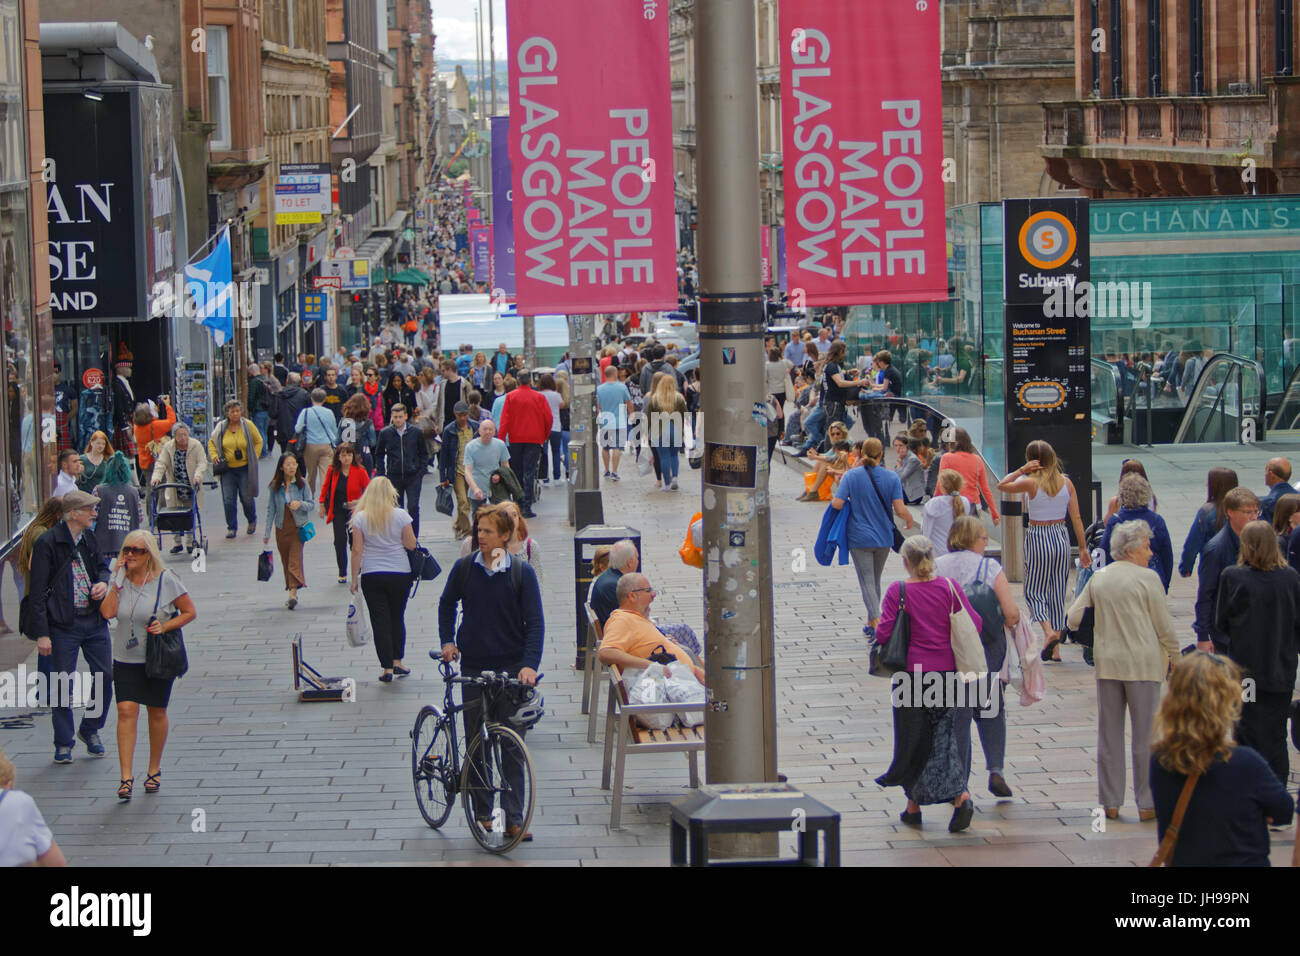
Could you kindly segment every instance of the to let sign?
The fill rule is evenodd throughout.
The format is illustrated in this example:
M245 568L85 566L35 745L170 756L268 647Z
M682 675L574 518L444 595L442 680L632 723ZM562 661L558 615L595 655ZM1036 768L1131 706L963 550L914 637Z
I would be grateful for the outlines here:
M947 291L940 72L939 3L888 2L859 0L782 0L779 13L782 50L782 109L788 282L791 290L802 290L807 305L832 305L946 300Z
M517 307L520 314L620 312L673 309L677 305L668 21L665 4L576 0L531 0L507 5L511 88L509 144L512 170Z

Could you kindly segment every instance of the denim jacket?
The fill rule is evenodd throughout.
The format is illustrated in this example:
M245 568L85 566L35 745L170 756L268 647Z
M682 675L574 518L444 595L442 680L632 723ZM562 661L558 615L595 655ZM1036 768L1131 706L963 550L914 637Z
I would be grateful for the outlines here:
M1216 533L1215 523L1217 518L1217 509L1211 501L1200 507L1195 516L1184 543L1178 570L1181 575L1186 576L1190 575L1203 548Z
M282 488L269 490L267 507L268 533L272 524L278 531L282 526L285 506L289 501L302 501L305 505L291 512L297 526L301 527L307 524L315 510L316 504L311 494L310 486L304 481L301 487L295 484L286 484Z

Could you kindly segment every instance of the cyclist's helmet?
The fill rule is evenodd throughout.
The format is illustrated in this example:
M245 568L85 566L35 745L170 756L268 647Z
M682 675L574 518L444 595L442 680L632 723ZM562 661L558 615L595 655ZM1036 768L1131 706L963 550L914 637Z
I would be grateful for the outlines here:
M508 722L514 727L521 730L528 730L535 726L544 715L544 699L535 687L523 687L518 690L516 696L519 704L513 714L508 717Z

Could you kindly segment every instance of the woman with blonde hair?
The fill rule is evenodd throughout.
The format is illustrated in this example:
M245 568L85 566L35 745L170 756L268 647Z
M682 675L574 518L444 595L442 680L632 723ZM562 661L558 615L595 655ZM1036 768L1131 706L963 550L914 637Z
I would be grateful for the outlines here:
M881 786L902 786L909 802L900 819L906 825L920 827L922 805L950 802L955 806L948 832L958 832L969 828L974 809L968 787L970 757L969 738L963 758L957 736L957 725L971 721L970 708L956 699L955 682L948 677L957 671L952 645L950 615L966 610L978 631L982 622L960 586L950 578L935 575L933 544L922 534L907 539L900 549L907 581L892 583L886 592L876 640L882 647L895 637L895 628L905 616L908 624L907 680L920 683L907 694L906 706L894 706L894 756L889 770L875 781ZM935 686L945 688L942 702L933 703L933 692L922 695L922 689ZM903 686L895 682L895 693Z
M1160 698L1160 688L1171 661L1179 656L1179 648L1159 574L1149 568L1152 532L1146 522L1134 519L1114 527L1111 537L1111 563L1091 576L1069 610L1066 622L1077 629L1089 607L1094 609L1094 649L1098 720L1097 756L1099 799L1108 819L1117 819L1126 788L1124 739L1126 713L1131 723L1131 750L1135 794L1140 822L1154 818L1148 761L1152 723Z
M480 351L474 355L472 364L466 377L473 388L481 391L491 384L491 380L488 376L490 371L485 352Z
M81 459L83 466L83 472L76 482L79 490L89 493L98 485L104 482L108 462L115 453L106 433L102 431L95 431L91 435Z
M1269 522L1258 520L1246 524L1240 534L1239 564L1223 569L1219 579L1215 625L1228 638L1228 655L1253 682L1253 694L1245 695L1235 739L1258 752L1285 786L1290 772L1287 727L1300 647L1300 575L1286 563L1277 545L1277 536Z
M1295 812L1292 798L1261 755L1249 746L1233 744L1232 731L1242 711L1242 672L1230 659L1199 651L1181 658L1172 670L1167 691L1156 715L1149 769L1157 823L1157 839L1162 841L1172 822L1176 806L1190 778L1195 778L1168 865L1173 866L1270 866L1269 825L1288 826ZM1293 865L1300 865L1300 841L1298 837Z
M359 588L364 595L371 623L375 649L382 669L379 681L390 684L394 677L406 677L412 672L403 666L406 639L405 614L411 580L411 566L407 552L417 547L411 516L405 509L396 506L397 493L389 479L380 475L369 482L353 510L351 522L352 536L351 591L355 595Z
M117 620L113 639L113 689L118 711L117 738L121 775L117 796L124 802L130 801L133 787L133 763L140 707L143 703L148 713L149 755L144 792L154 794L161 788L161 759L169 727L167 713L173 680L150 677L146 671L147 636L179 630L196 618L196 609L180 577L165 568L153 537L141 529L127 534L113 568L111 586L99 609L104 620Z
M1068 520L1073 527L1079 547L1079 562L1084 569L1091 565L1079 509L1077 493L1071 481L1062 473L1055 450L1047 441L1031 441L1026 448L1026 464L1005 477L996 487L1005 494L1027 494L1029 523L1025 538L1025 595L1032 621L1041 626L1045 635L1041 660L1060 662L1058 646L1064 636L1067 586L1070 568L1071 547L1066 526Z
M664 488L678 491L679 458L685 435L684 428L687 409L685 399L677 389L676 379L672 374L656 373L651 393L644 407L649 415L649 435L651 451L658 458Z
M964 480L959 472L951 469L944 469L939 471L938 488L943 494L937 494L928 501L922 509L921 533L931 540L937 557L941 557L949 552L948 540L949 533L958 519L971 513L973 507L962 494Z

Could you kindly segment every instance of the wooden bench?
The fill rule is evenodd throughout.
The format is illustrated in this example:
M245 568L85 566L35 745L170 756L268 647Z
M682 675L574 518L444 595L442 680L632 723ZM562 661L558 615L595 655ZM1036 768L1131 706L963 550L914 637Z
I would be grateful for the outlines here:
M705 703L629 704L626 687L618 667L611 665L607 669L609 688L601 789L610 789L612 776L611 830L620 828L620 822L625 762L629 754L642 753L685 752L688 758L690 788L699 788L697 755L706 747L703 724L693 727L674 726L664 731L650 730L635 723L635 716L696 711L703 713Z

